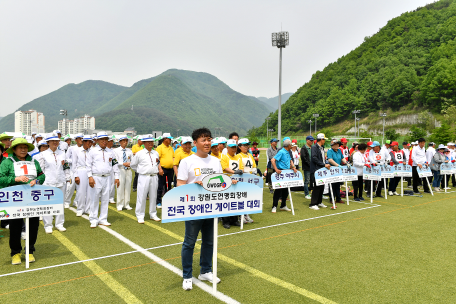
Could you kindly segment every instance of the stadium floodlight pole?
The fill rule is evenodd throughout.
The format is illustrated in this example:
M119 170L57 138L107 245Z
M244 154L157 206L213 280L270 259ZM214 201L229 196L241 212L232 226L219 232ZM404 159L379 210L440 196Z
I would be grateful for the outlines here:
M351 113L355 114L355 129L354 133L356 137L356 132L357 130L356 125L357 119L356 115L360 113L360 110L355 110Z
M315 134L317 134L317 119L319 116L319 114L313 114L313 116L315 119Z
M60 115L62 115L66 117L63 120L63 124L64 128L65 128L63 132L66 133L70 133L65 131L67 131L66 128L65 123L66 125L67 111L66 109L62 109L64 110L60 110Z
M360 130L359 123L360 119L359 116L356 120L358 123L358 138L360 135ZM356 132L355 135L356 137Z
M282 73L282 48L285 48L288 44L289 46L289 34L290 33L281 31L282 32L272 33L272 44L273 48L274 46L280 49L279 66L279 82L278 115L278 133L279 147L281 144L281 95Z
M383 145L385 137L385 118L387 115L387 113L380 113L380 116L383 117L383 132L382 145Z
M268 123L271 118L271 117L268 116L266 119L267 125L267 139L269 139L269 130Z

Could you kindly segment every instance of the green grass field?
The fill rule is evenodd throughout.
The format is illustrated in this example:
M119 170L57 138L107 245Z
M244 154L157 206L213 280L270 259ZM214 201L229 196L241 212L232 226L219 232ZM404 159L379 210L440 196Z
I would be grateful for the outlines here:
M236 301L246 303L456 303L455 275L456 193L428 195L421 197L390 197L362 203L351 201L349 206L340 204L336 211L329 208L312 211L302 193L292 193L296 215L286 212L271 213L272 196L265 186L263 213L251 216L255 222L244 226L243 232L236 226L228 230L219 225L218 275L222 281L218 286L219 292ZM44 228L40 226L35 255L37 261L31 265L29 272L25 272L25 261L20 265L11 265L8 229L0 230L0 303L9 303L208 303L223 302L210 293L212 287L203 290L195 285L192 291L181 290L182 278L168 268L174 266L181 270L180 252L184 231L184 222L164 224L148 221L144 226L136 222L134 210L118 212L111 204L108 219L113 225L107 229L90 229L88 220L75 215L72 210L65 209L67 231L62 233L56 230L51 236L44 233ZM199 250L195 249L194 276L199 275ZM149 256L137 251L138 247L149 248ZM157 258L165 260L167 268L156 262ZM265 169L265 158L262 152L261 169ZM115 232L124 237L129 244L116 237ZM131 206L135 206L136 197L133 192Z

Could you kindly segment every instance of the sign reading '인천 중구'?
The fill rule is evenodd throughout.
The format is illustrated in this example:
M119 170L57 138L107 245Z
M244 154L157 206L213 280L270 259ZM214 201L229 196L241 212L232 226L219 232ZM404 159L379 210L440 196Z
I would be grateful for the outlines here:
M281 174L275 173L274 172L271 176L271 181L273 189L277 189L295 187L299 187L304 185L302 174L298 170L296 173L292 170L281 170Z
M37 217L42 216L63 214L64 210L63 199L63 193L60 189L52 187L40 185L31 186L27 184L25 185L19 185L0 189L0 219L11 219Z
M203 178L202 182L202 186L198 184L190 184L184 185L174 188L163 197L162 218L162 223L181 221L230 216L246 214L262 213L263 197L263 192L261 188L252 183L239 182L233 186L231 177L225 174L212 174Z

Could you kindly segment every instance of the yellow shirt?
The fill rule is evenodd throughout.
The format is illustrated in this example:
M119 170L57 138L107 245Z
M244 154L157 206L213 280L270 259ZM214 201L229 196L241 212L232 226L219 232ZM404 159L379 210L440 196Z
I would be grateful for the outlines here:
M224 169L228 168L234 171L237 170L243 170L244 168L243 163L239 161L238 156L236 155L232 156L228 154L223 154L221 160L221 164L223 171L223 173L230 174Z
M182 152L183 150L181 146L179 146L174 152L175 155L178 153Z
M135 154L141 150L143 149L143 147L137 144L136 144L132 146L132 150L133 154Z
M215 154L210 154L210 155L219 159L220 161L222 157L222 154L219 152L218 156L214 155Z
M179 166L181 160L191 155L196 154L192 151L191 150L189 154L183 151L183 149L180 149L182 150L178 153L177 154L178 150L175 151L175 155L173 163L174 166Z
M256 168L256 164L254 160L253 155L249 153L245 154L241 152L242 153L240 153L236 155L239 161L239 162L243 164L243 171L246 173L250 173L252 168Z
M160 161L161 168L172 169L173 165L174 151L172 146L170 144L167 148L164 144L162 144L157 147L156 151L159 155Z

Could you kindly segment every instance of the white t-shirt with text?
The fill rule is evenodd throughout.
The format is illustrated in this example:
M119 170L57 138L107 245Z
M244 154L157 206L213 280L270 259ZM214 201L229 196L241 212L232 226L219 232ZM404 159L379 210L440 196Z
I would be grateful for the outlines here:
M222 173L223 172L220 161L218 158L209 155L205 158L202 158L194 154L180 161L177 179L180 180L187 181L187 184L196 183L194 182L201 181L206 176L212 174Z

